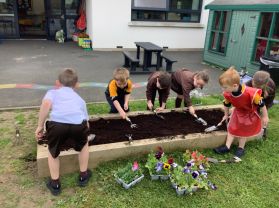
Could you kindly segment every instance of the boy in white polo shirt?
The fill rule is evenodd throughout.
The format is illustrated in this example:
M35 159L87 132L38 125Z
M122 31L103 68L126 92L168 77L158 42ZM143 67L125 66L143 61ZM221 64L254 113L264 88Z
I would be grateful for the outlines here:
M72 139L74 142L74 149L79 152L79 160L80 172L78 182L78 186L86 186L92 174L88 167L89 152L87 139L89 132L88 115L85 101L72 89L77 86L78 78L76 72L71 69L67 69L60 73L57 81L58 89L49 90L44 97L40 108L38 124L35 134L38 141L43 135L43 127L50 111L50 121L47 122L46 137L48 141L48 162L51 178L46 185L53 195L58 195L61 191L61 185L59 179L59 160L60 148L68 139Z

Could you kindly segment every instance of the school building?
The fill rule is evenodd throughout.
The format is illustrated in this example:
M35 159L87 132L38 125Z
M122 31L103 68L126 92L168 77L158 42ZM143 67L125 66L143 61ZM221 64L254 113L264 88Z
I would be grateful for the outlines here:
M94 49L106 49L108 50L118 48L135 48L134 42L139 41L145 41L152 42L162 47L179 50L200 50L204 48L204 43L206 32L209 11L205 10L205 6L213 0L85 0L85 7L87 23L87 32L92 40ZM0 0L0 39L40 38L54 40L56 31L63 29L64 33L68 40L71 40L73 34L76 30L75 24L79 11L79 5L83 2L80 0Z

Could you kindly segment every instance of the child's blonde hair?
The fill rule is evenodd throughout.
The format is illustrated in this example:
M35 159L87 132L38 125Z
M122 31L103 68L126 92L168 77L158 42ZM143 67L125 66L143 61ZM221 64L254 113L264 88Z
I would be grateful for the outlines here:
M128 79L129 77L129 73L128 69L124 68L120 67L122 68L116 68L113 73L113 78L121 83L125 83Z
M258 71L254 74L253 79L253 86L257 88L262 88L262 86L267 84L270 78L270 74L268 72L264 71Z
M240 83L240 76L239 74L234 67L230 67L229 69L222 74L219 78L219 82L221 86L227 85L229 86L233 86L235 84L239 85Z
M75 85L76 85L78 81L78 77L76 72L75 71L75 70L68 68L66 69L62 72L60 73L58 77L59 81L63 86L70 87L75 87Z

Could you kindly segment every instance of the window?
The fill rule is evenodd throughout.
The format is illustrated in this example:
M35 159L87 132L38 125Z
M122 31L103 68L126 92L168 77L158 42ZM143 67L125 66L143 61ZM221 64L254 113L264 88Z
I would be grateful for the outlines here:
M252 61L257 62L259 62L261 56L278 54L279 56L279 13L264 12L266 13L262 13L260 18L258 30L255 42L255 49L253 53Z
M213 21L210 33L210 39L209 50L220 53L225 54L227 45L228 35L231 19L231 15L233 14L229 11L215 11L213 15Z
M11 0L7 0L3 1L0 1L0 14L14 14L14 2Z
M177 22L200 22L201 10L202 4L202 0L132 0L132 21L154 21Z

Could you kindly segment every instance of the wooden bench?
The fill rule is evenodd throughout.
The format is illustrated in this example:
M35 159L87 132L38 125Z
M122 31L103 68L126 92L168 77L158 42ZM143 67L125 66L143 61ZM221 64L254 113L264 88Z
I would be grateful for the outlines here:
M124 59L124 65L122 66L126 67L130 67L130 70L131 72L136 71L136 68L139 64L139 59L135 58L131 53L127 51L123 51Z
M178 61L169 56L164 54L161 54L161 62L162 64L162 60L165 59L166 63L166 70L167 72L171 72L172 70L172 64Z

